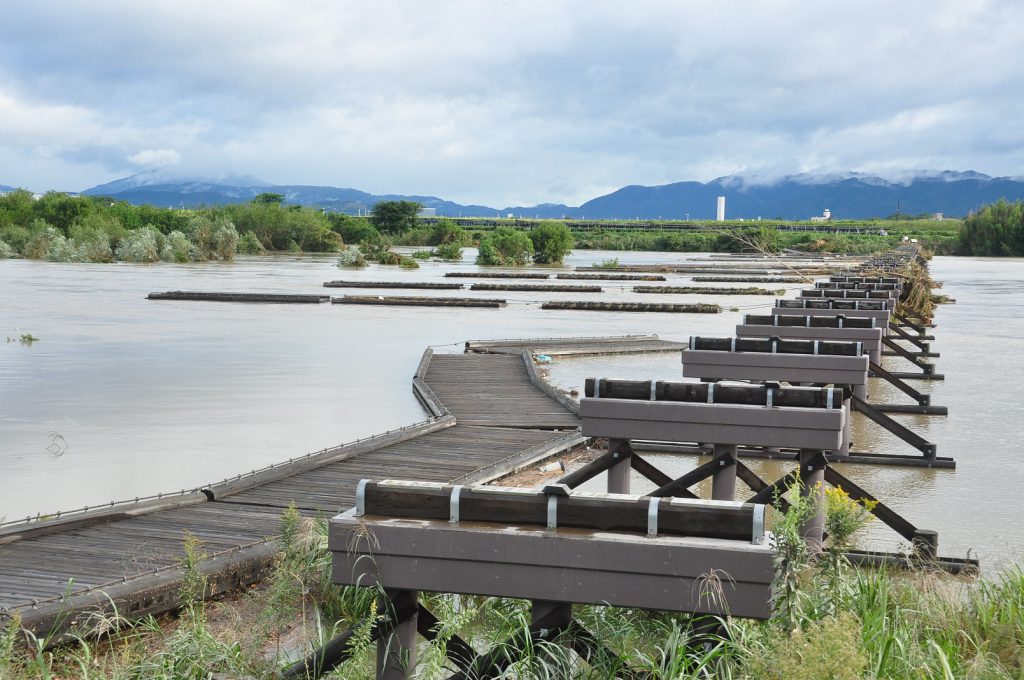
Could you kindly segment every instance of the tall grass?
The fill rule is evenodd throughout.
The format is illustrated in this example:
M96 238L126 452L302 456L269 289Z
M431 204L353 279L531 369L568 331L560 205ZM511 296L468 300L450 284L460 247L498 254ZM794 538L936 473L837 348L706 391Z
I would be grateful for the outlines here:
M424 593L421 601L440 619L432 642L420 641L415 677L421 680L444 679L456 670L446 652L457 634L478 652L495 651L506 678L592 680L629 677L662 680L697 678L774 678L796 680L823 678L968 678L1019 679L1024 677L1024 570L1017 566L989 579L971 580L930 572L836 569L827 547L821 558L790 553L791 564L784 566L800 585L800 605L781 609L772 620L762 622L593 606L575 606L573 631L577 642L570 647L567 636L529 637L530 605L519 600ZM95 617L94 633L56 650L22 632L16 617L0 628L0 679L83 678L90 680L205 679L215 672L270 679L299 655L320 646L339 632L355 627L351 658L326 677L348 680L372 677L374 660L372 626L380 618L377 589L331 585L325 521L302 518L293 507L282 514L274 572L265 587L230 603L238 611L236 625L225 630L216 622L227 607L205 602L207 583L200 570L204 549L193 536L183 542L181 611L176 620L147 620L131 625L115 614ZM839 497L832 500L845 514L828 513L829 531L842 534L861 523L860 511ZM297 632L303 648L287 653L281 640ZM791 530L799 526L799 512L791 510ZM800 495L788 494L799 511Z

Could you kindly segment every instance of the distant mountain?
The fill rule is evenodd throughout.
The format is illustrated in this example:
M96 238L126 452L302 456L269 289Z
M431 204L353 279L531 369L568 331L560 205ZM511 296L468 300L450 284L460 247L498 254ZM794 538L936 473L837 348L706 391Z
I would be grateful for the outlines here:
M904 182L893 182L878 177L855 174L821 177L804 175L790 176L774 182L760 184L741 177L722 177L706 183L684 182L654 187L630 186L580 205L579 211L588 217L627 218L688 217L699 219L714 219L717 196L725 196L727 218L767 218L806 219L828 208L836 219L882 217L899 212L911 215L940 212L948 216L960 216L1000 198L1024 199L1024 181L1008 177L995 178L975 172L945 172L918 176Z
M0 185L0 193L7 193L7 192L15 190L15 188L10 186L4 185Z
M109 196L132 203L174 207L192 207L246 202L264 191L284 194L287 202L354 214L368 210L381 200L413 200L436 210L438 215L487 217L512 215L526 217L612 219L714 219L717 197L726 196L726 216L730 219L806 219L828 208L836 219L861 219L886 216L899 212L911 215L940 212L948 216L961 216L997 199L1024 200L1024 182L1021 178L993 177L972 171L960 172L920 173L897 182L855 172L824 175L799 174L772 181L734 176L723 177L704 183L692 181L656 186L627 186L574 207L561 204L545 204L497 209L479 205L463 205L432 196L400 195L375 195L354 189L303 185L270 185L253 177L175 178L155 170L88 189L84 194Z

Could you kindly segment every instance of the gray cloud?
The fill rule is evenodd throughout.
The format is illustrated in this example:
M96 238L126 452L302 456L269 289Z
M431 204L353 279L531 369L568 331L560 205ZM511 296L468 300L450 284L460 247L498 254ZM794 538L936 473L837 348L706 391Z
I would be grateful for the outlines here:
M797 172L854 170L897 176L918 168L975 170L1019 176L1024 154L1024 124L1021 120L1024 62L1014 58L1024 7L1012 1L810 3L786 0L752 3L652 1L624 6L620 2L328 2L74 1L43 0L7 14L0 26L0 183L75 189L112 179L179 154L178 171L212 175L243 171L276 183L334 184L378 192L436 194L457 200L498 205L549 201L575 203L625 184L652 184L738 173L768 178Z

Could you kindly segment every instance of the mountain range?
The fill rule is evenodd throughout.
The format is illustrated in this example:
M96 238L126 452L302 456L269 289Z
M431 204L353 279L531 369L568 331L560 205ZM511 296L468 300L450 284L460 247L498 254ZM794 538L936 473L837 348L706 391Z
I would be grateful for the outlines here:
M367 211L380 200L413 200L436 210L437 215L490 217L512 215L523 217L613 219L714 219L717 197L726 196L726 216L730 219L807 219L828 209L835 219L863 219L886 216L899 212L904 214L941 213L949 217L959 217L999 199L1024 200L1024 178L994 177L973 171L957 172L921 173L898 182L860 173L821 175L794 175L771 181L735 176L722 177L706 182L688 181L656 186L627 186L577 206L546 204L497 208L479 205L464 205L433 196L387 194L377 195L349 188L299 185L272 185L250 176L231 176L215 179L184 178L171 176L159 171L150 171L91 188L83 194L112 197L132 203L174 207L192 207L246 202L264 191L283 194L287 203L355 214Z

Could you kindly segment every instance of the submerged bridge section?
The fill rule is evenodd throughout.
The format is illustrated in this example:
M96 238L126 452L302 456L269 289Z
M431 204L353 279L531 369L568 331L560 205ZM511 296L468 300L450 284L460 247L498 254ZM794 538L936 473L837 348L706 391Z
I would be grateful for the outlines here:
M358 479L401 476L445 483L483 483L587 441L578 433L579 419L535 373L528 352L517 355L434 355L427 350L413 380L413 389L431 415L427 421L296 459L189 491L0 524L0 624L17 614L25 627L41 637L87 632L88 612L116 606L121 615L131 619L177 609L183 536L187 530L200 540L208 558L202 563L213 596L259 580L270 567L281 512L293 502L306 517L328 517L352 506Z

